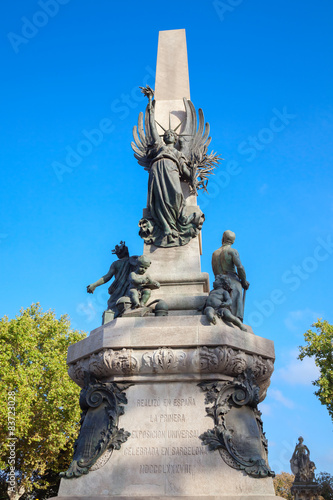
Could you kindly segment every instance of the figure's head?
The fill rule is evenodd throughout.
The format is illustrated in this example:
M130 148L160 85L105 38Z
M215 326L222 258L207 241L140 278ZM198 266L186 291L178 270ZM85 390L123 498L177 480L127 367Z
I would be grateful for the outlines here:
M214 289L223 288L223 289L228 291L229 292L232 290L231 285L230 279L228 276L221 274L219 275L217 275L213 284Z
M234 232L230 230L226 230L223 234L222 241L222 245L225 244L230 244L232 245L234 243L235 239L236 236Z
M169 130L166 130L163 136L163 141L164 139L165 144L174 144L177 140L177 134L171 129L167 129Z
M150 259L144 255L142 255L138 257L137 262L138 262L137 267L137 273L142 275L146 272L149 267L151 263Z
M301 435L298 439L300 444L302 444L304 440L302 436Z
M119 245L116 245L114 249L112 250L112 254L116 254L119 259L126 257L130 256L129 255L128 247L125 245L125 241L121 241Z

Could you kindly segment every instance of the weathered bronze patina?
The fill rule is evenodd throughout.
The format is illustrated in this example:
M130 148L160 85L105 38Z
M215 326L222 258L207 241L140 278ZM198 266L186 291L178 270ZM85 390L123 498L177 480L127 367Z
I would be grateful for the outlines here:
M145 115L145 131L143 123L143 113L139 114L138 126L133 129L134 141L131 146L139 163L149 172L148 187L148 215L139 221L140 229L139 233L146 243L162 247L168 247L184 245L197 235L201 228L205 217L198 207L195 212L186 213L186 203L181 184L181 180L188 183L192 192L196 193L199 188L206 189L208 177L219 161L219 157L213 153L208 155L207 149L211 139L209 135L209 124L204 122L203 112L199 108L199 125L197 131L197 118L195 109L191 101L184 98L184 106L186 115L183 132L178 135L177 130L182 122L173 130L170 125L161 138L157 130L155 118L155 101L153 101L153 91L148 85L143 91L149 100Z
M269 477L274 477L275 473L270 470L267 459L267 442L262 427L261 414L257 407L259 400L259 388L255 383L253 372L249 369L232 381L224 382L204 382L199 384L203 391L207 391L205 401L207 405L213 403L213 406L206 407L207 414L213 418L215 425L213 430L209 430L200 436L203 444L207 445L211 451L218 449L222 458L230 467L244 471L248 475L256 478Z
M249 283L246 279L246 275L245 270L241 262L238 251L232 247L236 237L235 233L229 230L228 230L223 233L222 246L213 253L212 260L212 266L215 277L222 274L228 276L230 280L231 292L231 298L232 302L230 310L233 315L243 322L244 312L245 292L249 287Z

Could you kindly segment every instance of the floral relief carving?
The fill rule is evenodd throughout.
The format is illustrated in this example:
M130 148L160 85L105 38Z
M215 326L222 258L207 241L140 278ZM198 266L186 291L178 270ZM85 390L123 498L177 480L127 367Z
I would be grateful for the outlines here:
M170 348L163 347L158 349L151 353L149 352L144 353L142 357L143 366L149 367L153 369L153 372L170 372L185 365L186 353L183 351L175 351Z
M266 378L272 374L274 369L274 366L272 361L268 359L264 359L260 356L258 356L254 355L253 357L252 355L252 370L256 379L259 379Z
M212 371L217 368L219 364L219 360L218 355L215 348L201 347L199 350L199 359L200 369L203 371Z
M235 350L231 348L223 346L224 347L218 347L220 367L221 371L222 370L227 374L231 375L235 375L244 372L247 367L247 357L245 353L239 350Z
M133 355L133 351L124 348L120 351L113 351L111 348L92 355L89 361L89 371L96 376L100 376L102 377L106 376L112 372L121 373L126 375L135 372L138 366L138 360Z
M256 381L260 383L261 401L265 396L266 390L269 385L269 380L274 368L273 360L259 355L247 353L241 350L225 346L202 346L194 348L175 349L168 347L161 347L157 349L149 349L145 350L124 348L119 350L107 348L75 362L69 364L68 372L71 378L82 387L85 371L90 373L98 379L104 379L110 376L132 376L144 374L157 374L161 375L165 374L190 373L205 373L235 376L244 373L246 369L251 368Z

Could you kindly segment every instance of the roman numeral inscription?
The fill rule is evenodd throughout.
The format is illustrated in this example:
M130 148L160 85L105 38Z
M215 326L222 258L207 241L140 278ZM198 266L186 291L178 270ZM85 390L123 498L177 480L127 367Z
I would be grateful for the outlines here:
M208 448L203 446L199 438L201 430L197 427L195 415L203 404L197 397L184 395L185 389L179 385L176 389L174 397L146 397L136 398L132 403L138 418L132 421L132 428L129 428L131 435L121 452L130 460L137 460L137 474L142 475L169 475L194 474L197 466L197 458L208 454Z

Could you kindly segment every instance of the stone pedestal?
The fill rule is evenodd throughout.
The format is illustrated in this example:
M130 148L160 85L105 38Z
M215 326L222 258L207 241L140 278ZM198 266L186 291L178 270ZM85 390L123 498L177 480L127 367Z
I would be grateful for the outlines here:
M291 488L291 492L295 500L317 500L319 497L319 491L320 489L318 483L300 483L294 482Z
M272 477L264 477L259 479L234 468L235 463L218 449L212 451L204 443L201 436L214 428L213 418L207 418L206 408L211 406L205 399L207 391L203 385L217 383L224 387L229 387L235 379L250 370L254 375L255 383L260 389L260 400L264 399L273 368L274 350L272 341L254 335L249 327L248 333L222 323L211 326L203 315L166 317L124 318L117 319L92 331L89 337L70 347L68 354L69 373L72 379L83 388L85 373L89 372L101 382L132 384L125 391L128 403L124 405L124 414L119 417L119 427L131 434L118 451L106 452L87 475L72 479L62 479L59 494L59 498L96 498L105 497L118 499L145 498L223 499L228 498L274 498ZM256 431L251 430L247 438L249 443L256 438ZM256 419L250 424L255 426Z
M272 478L256 479L245 475L227 465L219 455L219 451L209 452L198 437L212 425L206 417L203 391L192 381L178 377L178 381L157 383L137 383L126 390L128 401L124 414L121 418L120 425L131 433L130 438L122 445L121 450L113 451L107 463L97 470L92 471L78 479L62 480L59 492L59 497L93 497L106 496L110 498L166 498L222 498L247 496L274 497Z

